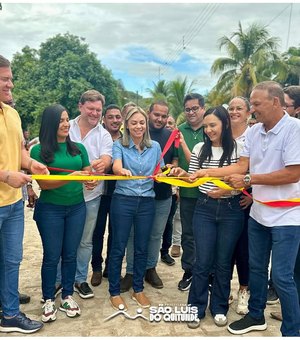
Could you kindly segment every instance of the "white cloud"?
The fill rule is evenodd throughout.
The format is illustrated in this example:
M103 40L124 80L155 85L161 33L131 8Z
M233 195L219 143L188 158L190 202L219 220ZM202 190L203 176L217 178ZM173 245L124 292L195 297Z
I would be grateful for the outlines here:
M290 4L282 2L276 2L260 4L252 3L121 3L68 3L64 2L11 4L6 2L1 4L3 8L0 12L1 32L1 54L11 59L13 55L27 45L33 48L37 48L50 37L68 32L86 39L91 51L96 53L102 63L116 73L125 75L123 81L126 87L126 76L136 79L136 88L129 89L141 91L146 85L151 86L153 81L158 81L159 66L163 75L170 79L185 75L181 68L175 72L173 67L164 67L156 61L160 59L172 65L174 61L178 61L184 52L190 56L189 65L203 65L195 68L198 73L193 75L202 89L211 88L215 80L211 76L209 71L205 72L203 68L209 70L213 61L226 52L218 50L218 39L225 35L229 36L238 29L238 24L240 20L244 29L251 23L258 21L266 25L271 35L279 37L281 41L281 51L285 50L287 46L299 46L298 22L300 17L300 3L293 3L292 10ZM154 60L147 60L143 63L131 62L129 50L129 46L137 46L152 53ZM288 20L291 12L291 21Z

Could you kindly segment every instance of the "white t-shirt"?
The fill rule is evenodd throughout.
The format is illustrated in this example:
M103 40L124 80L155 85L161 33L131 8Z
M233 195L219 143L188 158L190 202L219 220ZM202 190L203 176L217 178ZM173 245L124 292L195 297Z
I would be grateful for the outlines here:
M88 153L90 163L91 162L100 158L100 156L105 155L112 157L112 148L113 142L111 136L108 131L104 129L102 125L99 122L96 127L89 131L85 137L82 140L80 130L78 122L80 115L73 120L70 121L70 129L69 134L72 141L82 143L85 147ZM91 200L102 195L104 187L103 181L99 181L97 187L92 190L86 190L84 187L84 198L86 202Z
M285 114L281 120L270 130L267 133L262 123L257 123L247 132L244 149L241 153L241 156L249 158L250 168L250 174L267 174L282 169L286 166L300 164L300 121ZM277 226L300 225L300 206L279 208L271 207L259 203L254 201L250 212L250 216L262 225L270 227ZM300 182L276 186L266 185L252 185L252 190L253 198L262 201L278 200L296 198L300 197Z

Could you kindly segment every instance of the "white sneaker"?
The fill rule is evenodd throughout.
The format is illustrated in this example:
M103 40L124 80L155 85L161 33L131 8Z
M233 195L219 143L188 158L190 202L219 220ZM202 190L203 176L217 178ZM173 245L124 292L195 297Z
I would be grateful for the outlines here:
M55 302L48 298L42 307L43 312L42 315L42 321L46 323L47 322L55 321L56 319L57 307L56 309Z
M217 326L221 327L226 325L227 323L227 317L223 314L216 314L214 317L214 321Z
M73 317L79 316L81 313L80 307L78 305L71 295L70 295L65 298L66 299L61 299L61 304L59 308L60 310L65 312L67 316L72 318Z
M250 296L249 292L245 289L238 291L238 302L236 310L236 313L242 315L246 315L248 312L248 301Z

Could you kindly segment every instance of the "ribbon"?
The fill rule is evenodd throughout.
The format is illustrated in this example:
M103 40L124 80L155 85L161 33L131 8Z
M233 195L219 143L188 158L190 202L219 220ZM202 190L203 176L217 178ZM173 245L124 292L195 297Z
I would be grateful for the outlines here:
M76 175L72 176L60 175L31 175L31 178L37 180L51 180L74 181L104 180L134 180L147 179L151 178L158 182L164 183L176 186L190 188L197 187L207 182L211 182L220 188L227 190L237 190L225 183L219 178L213 177L204 177L200 178L193 182L187 182L183 180L188 178L180 177L169 177L147 176L127 176L105 175L98 175L92 172L91 175ZM240 189L240 191L245 195L251 198L258 203L266 205L272 207L291 207L300 206L300 198L293 198L284 200L268 201L261 201L254 198L243 188ZM65 169L55 168L55 170L69 172L74 170L69 170Z
M174 142L175 147L178 148L179 148L180 140L180 132L178 129L174 129L169 137L167 142L166 143L159 160L157 164L153 173L153 176L155 176L158 172L160 168L160 163L162 160L164 156Z

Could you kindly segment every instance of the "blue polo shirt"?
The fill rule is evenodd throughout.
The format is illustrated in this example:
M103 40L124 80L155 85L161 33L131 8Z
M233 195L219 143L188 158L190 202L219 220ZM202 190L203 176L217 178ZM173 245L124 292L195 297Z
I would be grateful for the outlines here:
M159 161L161 153L161 148L158 142L152 141L151 148L144 147L144 150L140 153L131 139L129 147L122 146L119 140L115 141L113 145L113 161L117 159L122 161L123 168L130 170L133 176L149 176L153 174L156 165ZM118 180L116 184L115 193L130 196L155 197L154 188L154 182L150 177L149 179L131 180ZM164 166L164 160L161 161L161 166Z

